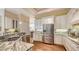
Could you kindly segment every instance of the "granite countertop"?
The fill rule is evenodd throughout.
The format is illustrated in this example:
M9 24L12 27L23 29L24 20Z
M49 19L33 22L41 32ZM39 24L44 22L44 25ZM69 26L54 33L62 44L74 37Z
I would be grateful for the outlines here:
M26 51L33 47L33 44L29 43L27 43L20 41L15 42L17 41L7 41L5 42L0 42L0 51Z
M15 46L15 50L18 51L27 51L34 46L33 45L33 44L20 41L18 42L16 42Z
M71 37L66 33L53 33L56 35L60 35L65 37L73 41L78 44L79 44L79 38L75 38Z
M79 38L73 38L68 36L68 38L78 44L79 44Z
M59 35L64 36L68 36L67 32L62 33L60 32L61 33L55 32L54 35Z
M22 36L21 36L15 40L9 40L9 41L5 39L6 40L2 40L1 38L0 45L0 51L26 51L33 47L33 44L24 42L22 40Z

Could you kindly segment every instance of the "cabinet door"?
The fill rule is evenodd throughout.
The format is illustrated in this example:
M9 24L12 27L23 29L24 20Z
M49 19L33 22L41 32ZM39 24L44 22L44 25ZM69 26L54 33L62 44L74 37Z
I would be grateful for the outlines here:
M63 36L63 41L62 41L65 48L65 49L69 51L70 49L69 50L68 45L67 38Z
M79 45L71 40L72 39L66 38L68 37L63 37L64 41L63 40L63 44L67 51L79 51Z
M2 27L1 15L0 18L0 32Z
M67 27L67 22L66 15L62 16L56 16L54 22L55 20L54 25L55 23L55 29L62 29Z
M62 36L58 35L54 35L54 44L57 44L62 45Z
M37 41L41 41L42 43L42 33L40 32L35 32L34 37L36 38L33 40Z

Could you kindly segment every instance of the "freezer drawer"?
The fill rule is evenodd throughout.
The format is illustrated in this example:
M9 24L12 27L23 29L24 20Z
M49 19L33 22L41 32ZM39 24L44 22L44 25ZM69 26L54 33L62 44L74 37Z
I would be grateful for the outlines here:
M46 43L50 44L54 44L54 40L53 36L43 36L43 42Z

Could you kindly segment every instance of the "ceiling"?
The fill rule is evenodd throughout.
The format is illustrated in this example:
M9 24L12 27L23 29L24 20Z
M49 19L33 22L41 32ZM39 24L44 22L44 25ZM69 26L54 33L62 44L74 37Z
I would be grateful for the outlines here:
M35 8L33 9L37 12L42 11L47 9L49 8Z
M23 14L27 16L36 16L34 17L39 18L49 16L57 16L64 15L68 13L70 9L68 8L9 8L5 9L16 14L20 14L18 13Z
M58 16L67 14L69 12L70 8L35 8L33 9L37 11L37 12L35 16L37 18L39 18L49 16Z

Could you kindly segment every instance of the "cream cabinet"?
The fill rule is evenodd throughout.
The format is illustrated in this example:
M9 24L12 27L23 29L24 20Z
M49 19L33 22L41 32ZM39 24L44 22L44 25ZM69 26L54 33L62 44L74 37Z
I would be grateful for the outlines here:
M1 8L0 11L0 36L2 36L4 32L4 17L5 9Z
M55 26L53 27L56 29L62 29L67 27L67 19L66 15L62 15L64 16L55 16L54 23Z
M56 44L63 45L62 39L63 40L61 35L56 35L55 33L54 38L54 44Z
M2 24L1 15L0 17L0 30L1 32Z
M38 31L36 32L34 32L34 41L41 41L42 43L42 39L43 33Z
M76 9L72 8L67 14L67 27L70 28L70 27L72 24L72 22L76 19L74 18L78 18L79 17L78 13L78 9L74 8Z
M69 37L64 36L62 37L63 39L63 44L67 51L79 51L79 44L78 44L70 39Z
M54 44L63 45L67 51L79 51L79 44L75 42L72 40L70 40L72 39L67 36L63 35L56 35L55 33L54 40Z

